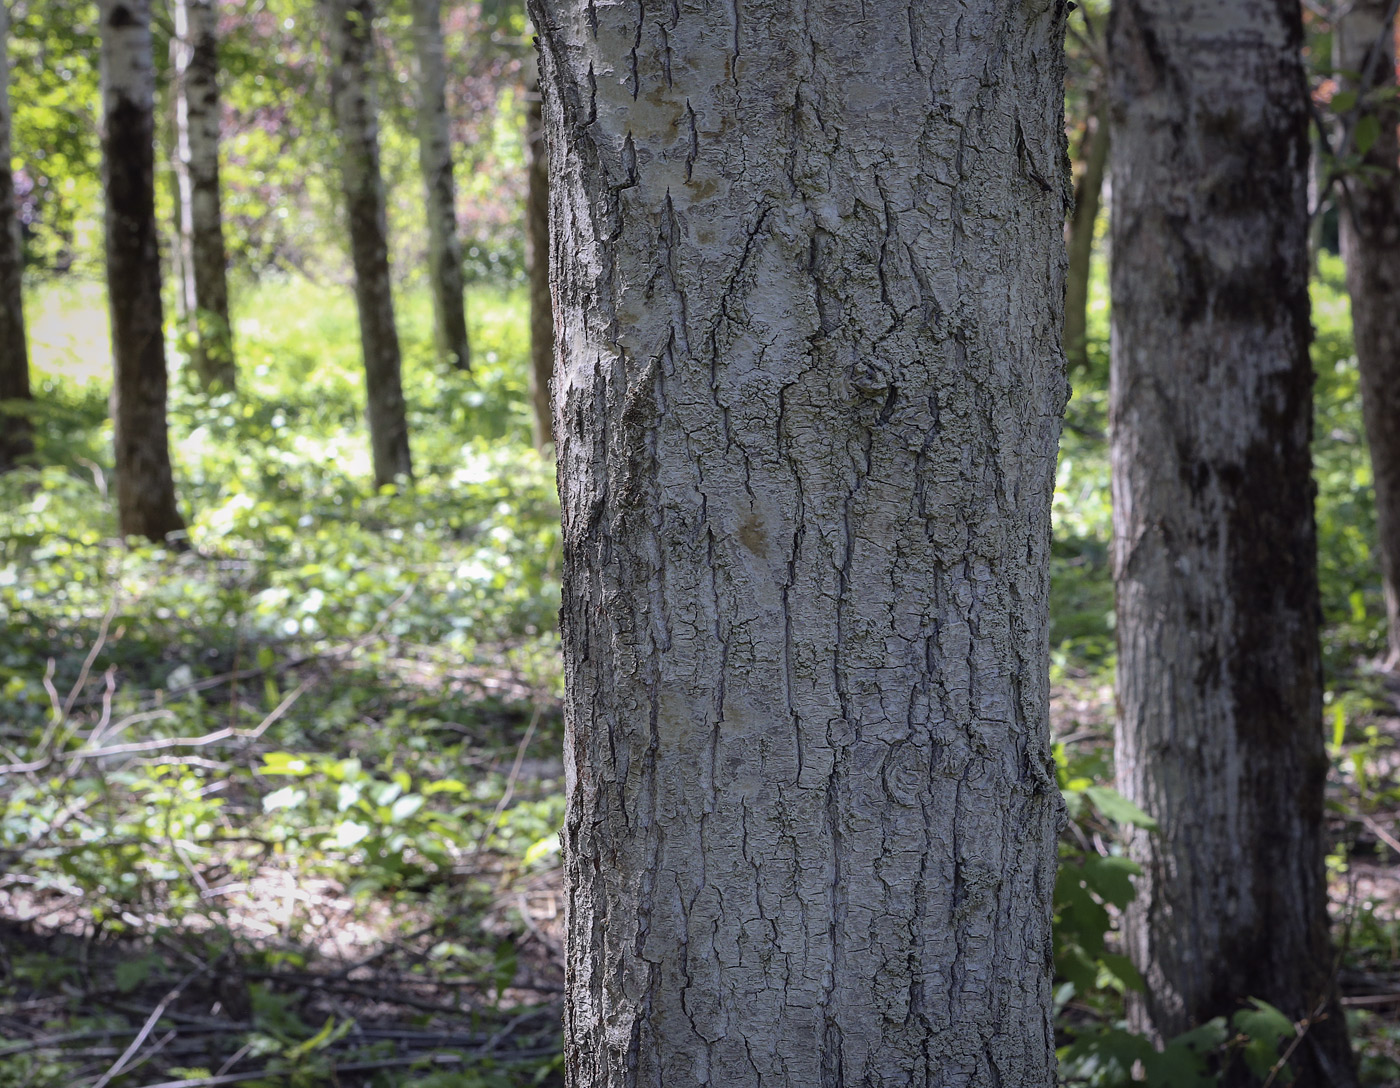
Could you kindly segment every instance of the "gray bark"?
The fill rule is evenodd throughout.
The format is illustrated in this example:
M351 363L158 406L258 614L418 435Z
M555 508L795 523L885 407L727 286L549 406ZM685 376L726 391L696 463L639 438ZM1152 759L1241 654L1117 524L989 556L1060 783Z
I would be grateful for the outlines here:
M203 389L234 389L236 380L226 274L227 257L220 204L219 155L221 110L218 83L218 15L215 0L174 0L175 37L173 44L176 90L176 172L179 195L180 239L179 268L190 336L194 345L193 363Z
M465 312L461 246L457 231L451 133L446 97L447 77L440 17L441 0L411 0L418 61L418 119L420 168L425 186L428 235L429 276L434 309L436 342L441 356L459 369L469 369L469 351Z
M1130 852L1146 871L1124 925L1125 942L1147 985L1133 1012L1139 1024L1167 1037L1261 997L1296 1019L1315 1018L1292 1059L1299 1085L1347 1086L1356 1083L1331 971L1322 839L1324 777L1315 545L1310 468L1311 385L1306 196L1309 152L1299 6L1255 0L1115 0L1110 30L1113 147L1111 416L1120 715L1116 741L1120 789L1160 822L1161 833L1135 833ZM1254 1083L1237 1062L1224 1084Z
M411 477L412 469L401 377L400 347L395 325L388 251L385 195L379 161L377 109L372 90L374 75L372 67L374 0L321 0L328 21L333 109L341 140L342 174L366 378L368 420L376 486L390 485L399 477Z
M157 225L154 204L154 82L149 0L99 0L102 39L101 72L104 106L102 139L108 293L115 371L111 398L119 527L123 535L139 535L158 541L185 527L176 505L166 420L167 382Z
M12 468L33 450L31 419L25 409L32 401L22 295L23 251L14 193L11 144L11 113L8 95L8 75L9 9L7 0L0 0L0 472Z
M1106 90L1100 89L1096 94L1080 145L1079 159L1080 169L1075 185L1075 206L1067 226L1068 267L1066 289L1064 341L1069 362L1072 369L1087 370L1089 365L1087 349L1087 316L1094 235L1099 213L1110 144Z
M1400 324L1400 204L1400 108L1394 99L1375 98L1396 84L1394 27L1386 22L1390 0L1355 0L1333 32L1339 69L1360 74L1360 78L1345 77L1343 85L1362 94L1364 112L1379 119L1379 134L1362 159L1362 170L1347 180L1340 217L1341 250L1345 259L1366 430L1373 471L1377 525L1377 551L1387 614L1390 667L1400 666Z
M533 80L526 93L526 149L528 172L526 211L526 247L530 292L530 340L531 362L529 387L534 415L534 437L536 448L542 450L553 441L553 423L551 393L554 359L552 300L549 274L550 258L548 157L543 130L542 109L538 80Z
M1060 345L1068 184L1063 127L1063 5L1051 0L901 7L837 0L593 4L535 0L549 157L556 331L555 417L565 548L562 630L566 664L567 1082L575 1088L893 1085L1046 1088L1054 1081L1049 912L1060 807L1048 743L1047 572L1052 475L1066 386Z

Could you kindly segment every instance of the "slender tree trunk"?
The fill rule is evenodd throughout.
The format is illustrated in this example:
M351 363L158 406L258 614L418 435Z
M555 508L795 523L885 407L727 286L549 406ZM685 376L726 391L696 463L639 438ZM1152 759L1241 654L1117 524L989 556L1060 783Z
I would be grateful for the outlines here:
M1108 97L1105 89L1099 89L1080 143L1078 159L1080 168L1075 184L1075 207L1067 226L1068 268L1066 286L1065 334L1064 341L1071 370L1088 370L1087 335L1087 314L1093 245L1109 151Z
M548 157L543 129L542 110L538 81L534 79L526 93L526 151L528 167L528 185L526 211L526 253L529 272L531 353L530 392L534 413L534 435L536 448L543 450L553 439L551 390L554 362L554 347L550 263Z
M1346 265L1365 422L1373 472L1378 535L1377 548L1387 612L1390 668L1400 665L1400 322L1400 136L1400 103L1384 96L1396 86L1394 27L1388 20L1390 0L1355 0L1333 33L1340 70L1361 73L1361 80L1347 79L1344 85L1361 94L1364 114L1379 120L1378 134L1362 159L1363 170L1348 179L1340 219L1341 246Z
M1130 851L1145 869L1136 903L1125 916L1125 940L1147 984L1134 1012L1141 1025L1168 1037L1260 997L1295 1019L1315 1018L1292 1059L1299 1085L1350 1086L1356 1082L1332 972L1322 847L1324 778L1315 550L1310 452L1311 386L1306 197L1309 152L1298 5L1226 0L1192 6L1172 0L1116 0L1110 27L1113 147L1111 437L1119 655L1118 776L1122 790L1161 823L1161 833L1136 833ZM1237 1061L1225 1084L1254 1084Z
M541 47L558 308L555 424L564 526L568 910L567 1083L576 1088L845 1085L1048 1088L1054 1080L1049 911L1061 807L1048 745L1047 569L1053 465L1066 387L1061 346L1064 263L1063 4L862 5L856 0L771 0L720 6L532 1Z
M399 477L411 477L412 471L401 376L400 348L395 326L388 253L386 199L379 164L377 109L372 92L374 0L322 0L329 24L330 60L333 106L342 144L342 168L367 388L367 416L371 437L374 476L377 487L391 484Z
M8 93L9 0L0 0L0 471L7 471L33 450L31 421L26 409L32 401L22 297L23 250L15 203L10 132L11 116Z
M465 313L461 247L457 232L451 132L446 97L447 78L440 16L442 0L411 0L419 66L418 126L420 167L426 191L429 273L434 308L436 341L441 355L459 369L469 369L469 350Z
M106 220L107 279L115 372L111 398L119 527L124 536L137 535L158 541L185 527L176 505L166 420L167 381L157 228L154 203L154 84L149 0L99 0L102 45L101 72L104 102L102 141Z
M175 52L177 149L176 164L180 209L180 252L178 262L190 331L195 346L193 362L202 386L208 390L233 389L237 381L229 312L226 272L227 259L220 202L219 155L221 107L218 87L217 12L215 0L175 0Z

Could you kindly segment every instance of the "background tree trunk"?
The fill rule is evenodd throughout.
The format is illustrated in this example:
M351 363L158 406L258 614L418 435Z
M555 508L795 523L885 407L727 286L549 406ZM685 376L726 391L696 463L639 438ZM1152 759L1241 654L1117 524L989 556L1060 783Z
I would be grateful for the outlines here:
M1087 315L1093 246L1109 152L1110 138L1106 88L1098 91L1096 105L1086 124L1078 155L1081 168L1075 182L1075 206L1067 227L1068 267L1066 289L1064 342L1071 370L1086 371L1089 365L1087 349Z
M218 86L217 11L213 0L174 0L177 155L175 159L180 202L180 268L190 333L195 346L193 362L203 389L234 389L236 380L226 277L227 253L224 240L220 199L219 158L221 108Z
M1339 70L1361 73L1361 80L1344 77L1343 86L1360 93L1363 115L1379 120L1378 135L1361 159L1364 170L1347 179L1340 215L1340 240L1346 267L1366 429L1373 471L1378 534L1377 549L1387 612L1390 668L1400 665L1400 323L1400 136L1400 108L1395 99L1376 101L1372 96L1396 85L1394 27L1388 20L1390 0L1355 0L1333 32Z
M0 471L8 470L33 449L31 420L24 409L32 400L22 293L23 251L19 222L16 213L10 132L11 116L8 93L9 0L0 0Z
M553 439L553 420L551 402L551 386L554 363L553 317L549 267L550 263L548 158L544 135L538 79L532 80L526 92L526 148L528 171L526 250L530 288L530 324L531 346L530 392L534 413L534 435L536 448L543 450Z
M1135 833L1130 852L1145 868L1137 901L1125 916L1125 941L1147 984L1135 1011L1140 1024L1167 1037L1261 997L1295 1019L1322 1014L1293 1056L1298 1085L1354 1085L1342 1012L1336 1004L1326 907L1322 836L1324 778L1315 545L1310 468L1311 386L1307 235L1307 122L1299 6L1228 0L1190 7L1173 0L1115 0L1110 32L1114 166L1112 220L1113 333L1111 403L1119 701L1117 756L1120 788L1162 824L1160 834ZM1232 1084L1255 1083L1237 1067Z
M559 352L554 411L564 525L568 915L567 1082L576 1088L665 1083L666 1088L871 1085L1046 1088L1054 1081L1049 912L1061 807L1048 744L1047 562L1055 449L1066 390L1061 349L1065 211L1062 3L863 6L852 0L775 0L709 9L535 0L548 133Z
M374 0L322 0L329 25L330 60L333 107L342 143L342 170L367 388L367 410L376 486L391 485L398 476L411 477L412 470L401 378L401 356L394 318L388 251L384 188L379 163L377 110L372 92Z
M140 535L158 541L184 528L176 503L168 443L166 415L167 383L157 230L154 203L154 84L149 0L100 0L102 49L101 70L104 104L102 140L105 201L107 274L115 371L111 398L119 523L122 535Z
M426 191L429 273L434 308L436 341L441 355L459 369L469 369L469 349L465 313L461 247L457 231L451 131L446 99L447 78L440 16L442 0L411 0L419 66L418 130L420 167Z

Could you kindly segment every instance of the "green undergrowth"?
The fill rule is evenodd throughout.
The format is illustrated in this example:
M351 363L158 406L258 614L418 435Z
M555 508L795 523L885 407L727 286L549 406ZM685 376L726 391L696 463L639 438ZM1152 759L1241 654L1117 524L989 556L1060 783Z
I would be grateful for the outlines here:
M240 392L207 399L177 366L171 389L171 436L189 547L118 544L112 505L100 290L77 281L50 284L33 297L40 467L0 476L1 759L7 767L0 794L0 893L132 952L107 987L133 994L174 984L151 965L151 946L176 937L272 977L250 985L254 1033L280 1083L331 1084L349 1052L345 1017L326 1023L298 1012L277 980L316 966L314 908L281 919L276 940L257 938L246 922L279 879L334 888L361 910L442 927L413 969L467 987L483 1009L517 1006L528 920L499 905L556 865L562 816L557 635L559 532L552 466L530 447L524 295L481 288L470 296L473 372L461 375L434 360L427 295L409 290L400 298L405 381L417 481L376 495L371 485L357 332L347 291L291 279L243 289L236 323ZM1125 1000L1141 982L1117 945L1116 927L1138 871L1122 846L1129 829L1152 834L1149 821L1113 790L1109 739L1091 729L1056 753L1069 816L1055 891L1056 1020L1065 1083L1107 1088L1134 1083L1206 1086L1226 1063L1245 1063L1267 1081L1294 1028L1259 1002L1155 1051L1125 1027ZM1383 613L1368 545L1374 521L1339 263L1326 257L1315 289L1318 517L1333 760L1354 790L1346 803L1373 812L1394 801L1376 784L1387 743L1361 725L1381 694L1354 662L1380 650ZM1052 553L1052 666L1055 681L1111 682L1114 658L1107 441L1106 307L1101 273L1096 285L1088 372L1076 375L1061 451ZM484 1088L555 1076L552 1055L511 1067L384 1072L375 1083ZM80 1084L74 1066L47 1052L8 1053L0 1040L0 1085ZM68 959L34 951L4 968L32 992L80 991ZM1362 911L1352 958L1395 942L1395 932ZM98 1014L72 1001L60 1019L71 1029Z
M263 971L312 970L327 929L315 896L342 897L389 938L405 919L442 929L427 958L427 979L456 978L479 1008L529 999L524 991L509 999L523 923L499 905L502 893L556 864L560 823L558 610L559 516L551 465L532 450L525 384L527 345L523 294L480 289L469 298L474 369L463 375L435 361L427 296L401 298L404 375L416 476L412 485L375 494L370 476L357 331L347 291L290 280L246 290L235 323L240 365L238 395L202 396L176 365L168 418L187 539L165 547L116 541L105 383L92 358L106 358L105 330L89 284L59 282L33 296L39 467L0 476L0 701L0 871L0 891L19 910L136 949L181 935ZM292 1070L272 1083L338 1084L334 1057L375 1060L374 1049L349 1051L345 1020L323 1033L322 1023L289 1023L263 1043L266 1070ZM552 1077L552 1056L510 1065L430 1066L377 1074L374 1083L490 1088ZM6 1054L0 1041L0 1084L88 1083L50 1053ZM62 987L63 962L39 953L0 970L28 993ZM273 897L289 886L327 889L272 919L276 939L266 940ZM254 984L265 1011L252 1019L264 1037L281 983ZM140 991L130 962L98 989ZM146 1083L136 1075L115 1078L117 1088ZM72 1001L72 1023L91 1015Z

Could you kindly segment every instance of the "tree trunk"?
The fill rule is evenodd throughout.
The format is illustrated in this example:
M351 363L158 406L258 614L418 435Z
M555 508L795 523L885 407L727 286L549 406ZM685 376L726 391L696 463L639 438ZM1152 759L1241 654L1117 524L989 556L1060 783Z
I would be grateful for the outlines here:
M1396 86L1394 29L1387 21L1390 0L1355 0L1334 31L1338 69L1362 73L1363 84L1348 78L1343 85L1361 94L1363 114L1379 119L1379 133L1362 158L1363 171L1348 178L1340 218L1341 247L1346 266L1364 416L1373 471L1378 535L1377 548L1388 620L1389 666L1400 666L1400 328L1395 321L1400 309L1400 137L1400 107L1394 98L1373 97Z
M1100 88L1086 123L1078 154L1080 169L1075 186L1075 206L1067 227L1068 268L1066 285L1065 320L1065 347L1071 369L1083 373L1089 366L1087 347L1087 317L1090 275L1095 229L1098 218L1110 144L1106 91Z
M426 191L429 275L434 308L436 341L441 355L459 369L469 369L469 350L465 313L461 247L457 232L451 132L446 99L447 78L440 16L441 0L412 0L413 20L419 60L419 86L418 115L420 167Z
M376 486L385 486L412 473L401 373L400 348L395 326L389 263L384 189L379 163L377 110L372 92L374 0L322 0L329 24L331 82L333 106L342 146L342 169L367 388L367 410Z
M1055 450L1066 389L1061 341L1064 264L1063 4L1042 0L951 9L824 0L775 0L711 7L532 0L542 50L559 359L554 394L565 552L567 980L567 1083L575 1088L892 1085L1047 1088L1054 1080L1049 911L1061 808L1048 742L1047 563Z
M7 471L33 451L32 424L26 409L32 402L22 296L23 250L15 203L10 132L11 116L8 94L8 61L9 21L8 0L0 0L0 471Z
M1111 408L1119 699L1117 752L1120 789L1160 822L1161 832L1135 834L1130 854L1145 867L1137 901L1125 916L1125 941L1147 984L1134 1012L1139 1024L1166 1038L1260 997L1296 1019L1319 1016L1292 1057L1298 1085L1348 1086L1356 1083L1331 969L1322 842L1324 777L1316 571L1310 452L1311 386L1307 235L1307 120L1299 6L1230 0L1192 6L1172 0L1116 0L1110 27L1113 144ZM1225 1084L1254 1084L1237 1061Z
M534 415L534 436L536 448L542 450L553 441L551 394L554 359L552 302L549 267L550 263L548 157L544 136L539 86L536 79L526 91L526 151L528 167L528 185L526 211L526 249L530 289L530 347L531 353L530 392Z
M207 390L232 390L237 382L230 323L226 274L227 258L220 205L219 152L221 110L218 86L217 11L214 0L175 0L176 165L180 210L180 268L190 334L194 344L193 362L202 387Z
M140 535L158 542L185 527L176 505L166 420L167 381L157 228L154 204L154 83L149 0L100 0L102 50L101 71L104 102L102 141L105 200L107 275L115 372L111 398L119 525L123 536Z

